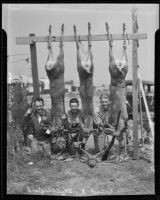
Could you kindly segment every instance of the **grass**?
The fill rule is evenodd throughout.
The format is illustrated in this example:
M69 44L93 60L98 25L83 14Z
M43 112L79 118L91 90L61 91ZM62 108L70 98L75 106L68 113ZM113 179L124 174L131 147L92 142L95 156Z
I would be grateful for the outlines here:
M89 195L112 194L154 194L154 172L148 169L152 166L146 162L141 160L135 161L129 161L125 163L117 164L109 164L103 165L98 163L95 168L91 169L84 163L75 160L71 162L58 161L54 161L52 165L50 162L50 157L42 152L36 153L30 156L24 156L19 149L13 156L8 152L7 163L7 194L38 194L63 195L61 194L70 195ZM10 152L16 145L16 144L22 136L22 132L17 124L12 124L8 127L7 140L7 146ZM87 146L93 147L93 138L91 138ZM90 148L89 151L93 154L93 148ZM27 164L32 161L34 163L31 165ZM24 100L23 97L19 99ZM68 107L68 102L65 102L67 105ZM95 101L96 104L99 101ZM132 130L132 127L129 128Z
M90 168L84 163L82 163L78 160L74 160L71 162L59 161L55 161L51 164L49 156L42 152L38 152L30 156L25 156L20 152L13 155L8 156L7 169L7 194L36 194L63 195L61 194L70 195L89 195L112 194L116 195L139 194L154 194L154 171L150 169L154 165L148 163L143 160L131 160L127 162L118 164L103 164L97 163L96 168ZM92 146L93 140L92 137L88 140L87 145L88 147ZM27 164L32 161L34 165L29 165ZM88 150L91 152L94 150L92 148Z
M72 194L70 192L70 195L80 194L84 193L90 195L94 195L91 193L105 192L109 194L148 194L154 192L154 173L149 171L149 166L147 162L141 160L137 161L130 161L125 163L117 164L107 164L105 165L97 164L96 168L91 169L85 164L77 161L69 162L63 162L65 161L50 163L50 159L42 153L38 153L28 158L20 154L18 154L8 161L7 166L7 193L22 194L59 194L67 191L72 190ZM28 162L32 160L34 162L33 165L28 165ZM67 192L66 195L69 195ZM84 190L82 193L82 189Z
M96 168L90 168L84 163L82 163L78 160L74 160L71 162L59 161L55 161L51 165L49 156L48 156L42 152L38 152L30 156L24 156L23 154L19 153L12 156L8 157L7 170L7 192L17 194L38 194L63 195L61 194L70 195L83 195L118 194L154 194L154 171L150 169L153 164L148 163L143 160L131 160L127 162L118 164L103 164L97 163ZM92 146L92 138L90 138L87 146ZM29 161L33 161L33 165L28 165Z
M78 161L66 162L61 161L61 162L54 161L51 165L49 156L45 155L42 151L34 154L30 156L24 156L20 151L13 155L8 154L7 169L7 194L25 194L60 195L69 195L73 196L82 195L95 195L108 194L112 195L145 194L154 194L154 172L148 169L152 166L146 162L142 160L134 161L129 161L125 163L118 164L108 164L104 165L98 164L95 168L91 169L85 164ZM10 133L15 133L19 130L18 134L21 135L21 131L19 129L13 127L10 129ZM28 165L29 161L33 161L33 165ZM92 153L93 149L88 150ZM87 146L91 146L90 144Z

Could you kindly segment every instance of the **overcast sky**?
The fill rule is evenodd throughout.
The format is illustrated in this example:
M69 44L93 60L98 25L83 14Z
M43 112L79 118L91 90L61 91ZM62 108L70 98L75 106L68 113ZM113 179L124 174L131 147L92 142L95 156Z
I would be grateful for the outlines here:
M13 56L8 59L8 71L15 75L16 74L26 75L31 76L31 64L24 61L14 62L14 61L25 58L30 57L30 52L29 45L16 45L15 37L27 37L30 33L34 33L38 36L48 36L48 28L51 23L52 27L52 35L60 35L61 28L61 24L64 23L64 35L73 35L73 25L76 24L77 28L77 34L88 34L87 23L91 21L91 34L106 34L105 29L105 22L108 22L110 27L110 32L113 34L122 34L122 24L126 22L126 29L127 33L132 33L132 9L134 5L138 10L138 19L139 33L147 33L147 40L139 40L138 57L138 61L141 68L140 69L142 79L147 80L154 80L154 42L155 32L159 27L159 8L158 4L40 4L3 4L2 11L2 27L6 30L8 38L8 55L21 54L29 54L19 57L15 57ZM109 84L110 82L110 77L108 69L109 61L108 42L103 41L101 42L92 42L92 47L94 63L94 85ZM65 80L73 80L77 83L79 81L77 72L76 53L76 46L74 42L64 43L65 63ZM47 78L45 70L45 65L48 54L47 43L37 43L37 58L38 62L39 78ZM129 70L126 79L132 79L132 41L127 48L127 51L129 63ZM116 58L120 59L122 54L122 41L114 41L113 45ZM58 43L53 43L53 51L56 58L59 51ZM86 42L83 42L83 47L86 52L87 50Z

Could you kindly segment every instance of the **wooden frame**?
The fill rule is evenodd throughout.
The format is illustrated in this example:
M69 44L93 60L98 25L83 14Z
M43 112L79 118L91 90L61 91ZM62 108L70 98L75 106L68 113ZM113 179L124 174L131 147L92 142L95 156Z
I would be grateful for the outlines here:
M143 33L138 34L137 15L137 9L133 7L132 14L132 28L133 32L132 34L128 34L126 39L132 40L132 65L133 73L132 71L133 83L133 154L135 159L138 159L138 83L137 85L138 79L137 69L138 63L138 54L137 50L138 44L138 40L143 39L147 39L147 34ZM39 85L38 72L37 59L36 46L36 42L48 42L49 37L48 36L40 37L36 37L35 34L29 34L29 37L16 37L16 44L19 45L30 45L31 58L32 72L33 83L34 91L34 96L39 96ZM91 40L94 41L107 41L108 39L107 34L102 34L104 35L91 35ZM75 37L73 36L64 36L64 42L75 42ZM121 34L112 34L112 39L115 40L123 40L123 35ZM79 35L81 36L76 36L82 41L88 41L88 35ZM52 36L52 42L60 42L60 36Z
M28 45L33 44L37 42L48 42L49 37L47 36L42 36L34 37L36 36L32 36L30 37L16 37L16 44L19 45ZM128 34L128 38L126 39L132 40L147 39L147 34L143 33L139 34L135 33L136 34ZM102 35L91 35L91 41L106 41L108 40L107 35L108 34L104 34ZM64 36L63 42L75 42L75 36ZM122 34L112 34L113 41L114 40L123 40L123 38ZM88 41L88 35L79 35L77 36L80 41ZM60 42L60 36L52 36L52 42Z

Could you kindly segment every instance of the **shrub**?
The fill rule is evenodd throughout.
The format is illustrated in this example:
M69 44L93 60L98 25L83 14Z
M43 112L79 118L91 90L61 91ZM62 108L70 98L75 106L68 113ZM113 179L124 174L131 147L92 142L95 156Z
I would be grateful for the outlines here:
M26 92L25 88L22 87L20 83L16 83L14 87L12 89L12 97L13 95L12 100L11 111L13 119L15 122L21 125L23 121L24 117L26 111L28 106L28 102L26 94Z
M19 151L23 145L23 133L21 127L23 122L24 116L28 106L28 102L25 88L20 84L22 83L16 83L16 84L8 86L7 95L8 99L7 100L8 111L7 122L7 155L12 154ZM11 115L11 117L8 116Z

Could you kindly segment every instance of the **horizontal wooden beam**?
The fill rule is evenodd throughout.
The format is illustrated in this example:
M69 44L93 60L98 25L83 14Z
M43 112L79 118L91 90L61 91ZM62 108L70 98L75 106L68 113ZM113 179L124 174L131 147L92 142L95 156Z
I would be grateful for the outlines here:
M36 42L48 42L48 36L40 37L41 36L37 37L16 37L16 44L19 45L27 45L32 44ZM146 39L147 39L147 34L143 33L138 33L140 34L127 34L129 40ZM91 38L92 41L104 41L108 40L107 38L107 34L103 34L105 35L92 35ZM75 41L75 37L73 36L64 36L63 42L73 42ZM122 34L112 34L112 39L115 40L123 40L123 38ZM88 35L81 35L77 37L79 37L81 41L88 41ZM60 42L60 36L52 36L52 42Z

